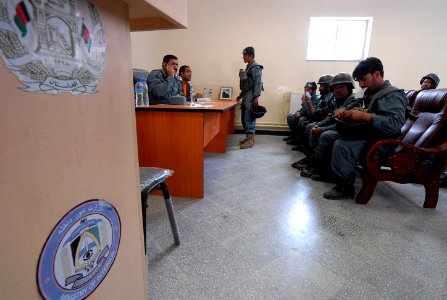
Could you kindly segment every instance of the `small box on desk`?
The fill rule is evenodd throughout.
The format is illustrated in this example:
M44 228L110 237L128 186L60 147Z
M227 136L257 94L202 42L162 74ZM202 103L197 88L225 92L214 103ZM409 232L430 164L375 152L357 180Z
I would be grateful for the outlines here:
M186 105L186 97L182 96L171 96L168 100L168 104L177 105Z

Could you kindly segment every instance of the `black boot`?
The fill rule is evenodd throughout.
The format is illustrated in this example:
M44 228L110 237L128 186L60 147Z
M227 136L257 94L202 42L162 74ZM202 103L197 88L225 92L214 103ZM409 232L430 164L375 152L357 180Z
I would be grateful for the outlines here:
M344 179L340 180L338 184L330 190L324 193L323 196L324 198L332 200L351 199L355 198L354 197L355 191L354 186L355 176L354 176L347 179Z
M445 188L447 187L447 172L443 172L440 177L440 182L439 186Z
M311 168L303 170L300 172L300 176L302 177L311 178L316 175L319 175L319 169L314 168Z
M306 156L307 162L306 167L305 169L301 171L300 176L310 178L314 175L320 174L321 169L319 164L317 160L315 158L313 154Z

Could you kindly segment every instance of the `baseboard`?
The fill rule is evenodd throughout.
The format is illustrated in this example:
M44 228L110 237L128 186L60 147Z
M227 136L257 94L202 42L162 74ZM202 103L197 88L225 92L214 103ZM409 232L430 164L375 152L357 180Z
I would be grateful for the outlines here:
M289 132L287 131L283 131L265 130L261 130L257 129L256 131L256 135L270 135L283 136L287 136ZM244 130L242 129L236 129L235 128L234 133L239 134L244 134Z
M289 130L288 126L287 124L277 123L262 123L258 122L257 121L256 126L257 131L281 131L288 132ZM239 122L238 122L234 124L236 130L237 129L243 129L242 124Z

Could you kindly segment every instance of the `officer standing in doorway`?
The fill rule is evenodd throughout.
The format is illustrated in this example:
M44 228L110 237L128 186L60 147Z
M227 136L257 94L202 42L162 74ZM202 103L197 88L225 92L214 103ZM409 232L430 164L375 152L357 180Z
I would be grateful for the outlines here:
M239 101L242 99L241 108L241 122L243 126L246 137L244 140L240 141L240 148L243 149L251 148L255 144L254 136L256 129L256 118L252 117L251 111L253 106L258 106L259 98L263 89L262 74L263 66L255 62L255 51L253 47L247 47L242 51L244 63L248 63L245 70L241 69L239 73L240 81L240 87L241 91L236 100Z

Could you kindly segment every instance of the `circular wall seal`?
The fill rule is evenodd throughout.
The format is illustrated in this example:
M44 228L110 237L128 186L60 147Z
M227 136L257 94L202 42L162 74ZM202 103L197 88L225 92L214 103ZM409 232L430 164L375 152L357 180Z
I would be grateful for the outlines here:
M37 281L40 293L44 299L84 299L96 289L108 273L116 257L119 248L121 229L120 218L115 208L105 200L99 199L93 199L82 203L71 210L61 219L51 233L44 246L39 259L37 274Z
M96 86L99 81L101 73L104 67L106 44L104 31L99 14L92 0L65 0L49 1L27 0L0 0L0 54L5 62L5 66L18 78L23 85L20 89L30 92L38 91L50 94L57 94L63 92L68 92L74 95L80 95L88 93L96 93Z

